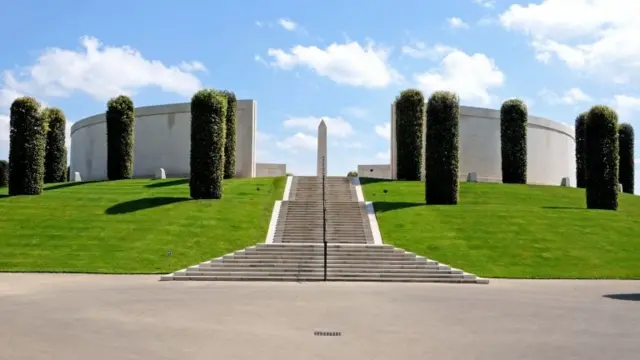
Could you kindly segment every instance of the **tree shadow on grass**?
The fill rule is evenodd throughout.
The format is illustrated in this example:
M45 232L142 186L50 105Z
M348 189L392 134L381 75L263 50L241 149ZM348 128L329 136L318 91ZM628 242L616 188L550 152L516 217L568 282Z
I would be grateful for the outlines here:
M0 194L0 199L3 199L11 197L7 194Z
M544 206L541 208L545 209L566 210L587 210L586 207L579 207L561 206Z
M45 191L61 189L72 187L89 184L101 182L104 182L102 181L87 181L83 182L69 182L56 184L51 186L47 186L43 188L43 191Z
M616 300L633 301L640 301L640 293L625 293L621 294L609 294L603 295L603 297Z
M112 215L125 214L172 204L191 200L191 198L181 197L152 197L148 198L144 198L123 202L112 206L105 210L105 214Z
M407 208L422 206L428 206L424 203L404 202L373 202L375 212L385 212L404 209Z
M181 179L177 179L166 181L161 181L151 183L146 185L147 188L158 188L167 187L185 184L189 183L189 179L187 177L186 179L182 178Z
M392 182L395 180L379 178L374 178L362 177L363 176L359 177L361 185L374 183L387 182Z

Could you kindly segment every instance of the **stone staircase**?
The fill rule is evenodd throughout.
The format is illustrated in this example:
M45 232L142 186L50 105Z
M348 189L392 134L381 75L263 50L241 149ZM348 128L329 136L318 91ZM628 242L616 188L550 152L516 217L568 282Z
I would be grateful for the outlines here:
M272 242L260 244L163 276L161 280L194 280L215 281L236 280L259 281L322 281L324 277L324 258L322 208L322 177L293 177L288 200L281 202ZM325 182L327 233L327 280L336 281L432 282L469 283L487 283L487 281L462 271L389 245L375 244L364 201L358 201L358 195L351 179L344 177L326 177Z

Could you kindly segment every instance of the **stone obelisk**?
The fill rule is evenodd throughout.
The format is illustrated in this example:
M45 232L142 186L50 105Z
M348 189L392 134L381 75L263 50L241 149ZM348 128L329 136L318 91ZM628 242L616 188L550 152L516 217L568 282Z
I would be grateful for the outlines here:
M317 176L321 176L327 173L327 128L326 124L323 119L318 126L317 149Z

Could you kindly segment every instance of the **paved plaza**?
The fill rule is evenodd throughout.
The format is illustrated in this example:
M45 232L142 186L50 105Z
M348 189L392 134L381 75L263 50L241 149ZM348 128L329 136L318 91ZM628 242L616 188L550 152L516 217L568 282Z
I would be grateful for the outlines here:
M15 360L62 359L154 359L386 359L546 359L637 359L640 353L640 281L542 281L492 280L490 285L345 283L231 283L209 282L159 282L157 276L58 275L54 274L0 274L0 359ZM314 331L339 331L342 336L314 336Z

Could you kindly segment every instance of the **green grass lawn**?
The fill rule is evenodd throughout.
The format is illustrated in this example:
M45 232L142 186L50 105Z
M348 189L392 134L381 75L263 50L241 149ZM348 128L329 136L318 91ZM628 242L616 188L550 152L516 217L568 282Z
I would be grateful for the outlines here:
M513 278L585 278L640 279L640 196L620 194L618 211L586 210L584 190L551 186L512 185L480 183L460 183L459 206L429 206L424 204L424 182L376 181L363 179L363 190L367 201L373 201L380 229L385 242L482 276Z
M225 181L223 200L190 200L188 179L150 180L130 180L107 182L51 184L46 186L41 196L8 197L6 187L0 191L0 271L94 272L99 273L167 273L264 241L275 199L282 199L285 178L236 179Z

